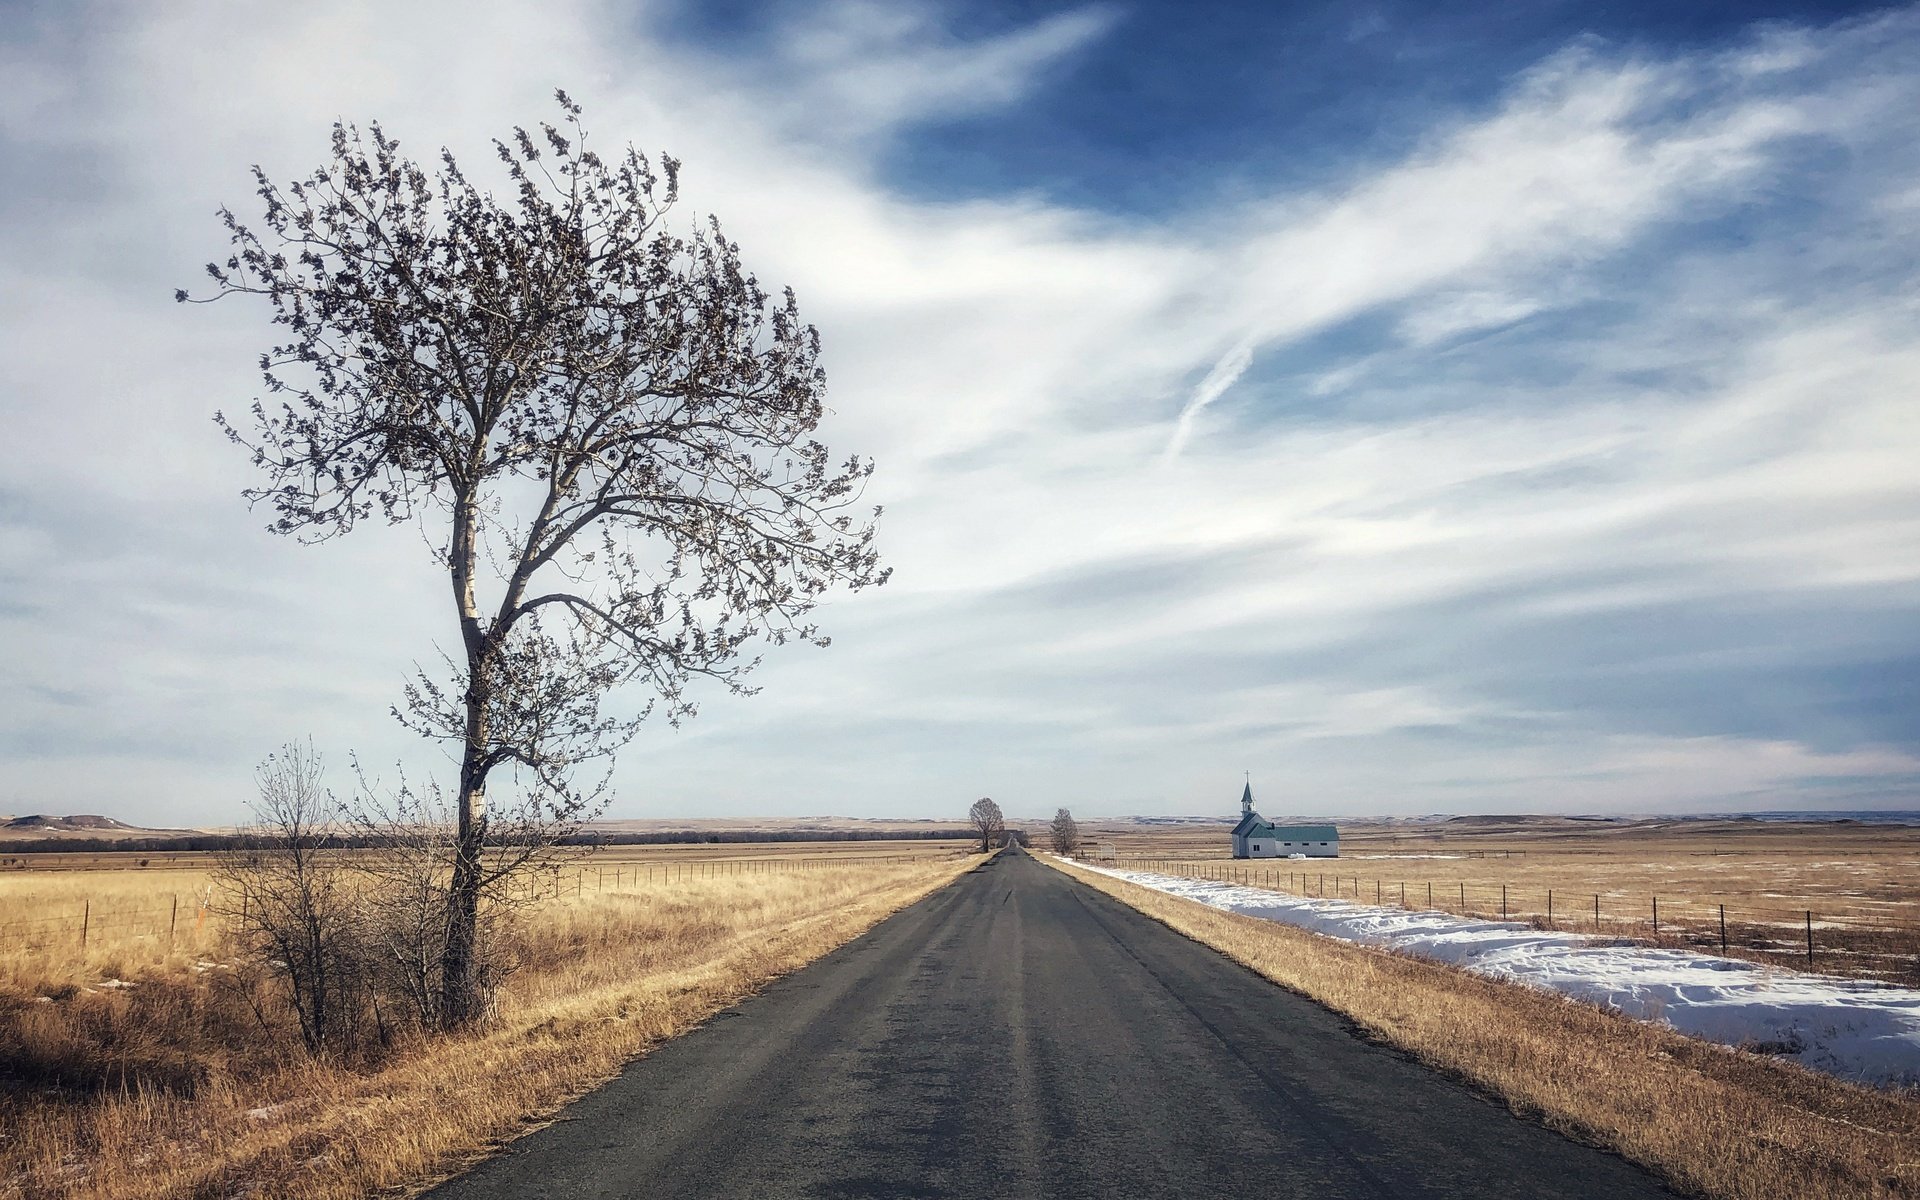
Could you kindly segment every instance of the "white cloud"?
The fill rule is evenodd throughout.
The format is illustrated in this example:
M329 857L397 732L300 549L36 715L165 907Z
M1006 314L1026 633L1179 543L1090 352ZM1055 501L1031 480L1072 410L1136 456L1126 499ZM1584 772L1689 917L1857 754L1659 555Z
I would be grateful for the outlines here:
M837 0L790 14L787 26L770 40L791 76L759 90L764 99L785 109L787 128L800 136L852 138L893 132L912 122L961 116L1002 107L1025 97L1043 73L1109 30L1117 14L1094 5L1057 13L998 37L963 42L945 31L940 11L929 7L881 3L876 0Z
M1583 45L1540 65L1488 113L1443 115L1422 150L1401 162L1356 161L1346 185L1143 225L1014 197L944 205L886 188L875 155L920 123L1025 101L1108 29L1110 11L1086 8L982 43L955 40L932 9L849 5L816 11L747 62L670 44L654 22L587 3L536 7L341 4L293 11L218 4L95 9L5 54L21 83L0 102L6 148L38 173L0 194L1 633L19 648L0 669L11 807L94 806L171 822L232 815L251 759L306 731L375 760L411 751L381 717L408 663L451 632L417 538L372 530L316 552L267 538L233 498L248 472L206 420L250 396L262 314L227 305L185 312L166 299L219 249L213 206L248 201L247 162L283 175L315 164L333 117L379 118L417 154L446 142L473 159L489 135L546 116L555 83L585 102L595 136L683 157L690 209L718 211L764 281L793 284L827 340L835 446L876 454L895 585L830 607L831 652L775 654L751 703L714 698L684 735L652 730L630 756L625 810L941 812L985 790L1040 812L1074 789L1089 809L1222 808L1243 765L1347 810L1565 803L1596 807L1705 802L1712 785L1787 798L1796 774L1895 774L1915 768L1907 749L1721 728L1710 710L1662 718L1535 687L1576 667L1588 621L1737 600L1818 617L1838 595L1860 614L1913 610L1920 587L1920 486L1913 481L1914 261L1902 255L1920 163L1892 132L1915 98L1912 78L1858 68L1861 57L1920 42L1913 19L1764 35L1737 52L1656 60ZM1662 256L1659 239L1795 184L1793 157L1812 144L1848 146L1854 164L1823 184L1805 246L1727 243ZM1328 346L1341 324L1370 315L1383 331ZM1841 656L1887 652L1866 640L1834 642Z

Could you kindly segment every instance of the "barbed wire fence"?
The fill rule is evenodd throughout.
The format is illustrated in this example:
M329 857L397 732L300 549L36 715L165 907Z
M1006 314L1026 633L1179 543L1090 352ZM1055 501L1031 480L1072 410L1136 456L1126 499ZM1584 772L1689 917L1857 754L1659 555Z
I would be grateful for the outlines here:
M1497 881L1428 880L1372 875L1296 859L1277 866L1203 860L1124 856L1114 861L1124 868L1255 887L1307 898L1322 898L1476 919L1524 923L1540 929L1628 939L1660 947L1709 951L1762 963L1854 977L1908 983L1920 981L1920 913L1876 914L1844 911L1842 898L1807 899L1793 905L1771 906L1672 893L1519 885Z

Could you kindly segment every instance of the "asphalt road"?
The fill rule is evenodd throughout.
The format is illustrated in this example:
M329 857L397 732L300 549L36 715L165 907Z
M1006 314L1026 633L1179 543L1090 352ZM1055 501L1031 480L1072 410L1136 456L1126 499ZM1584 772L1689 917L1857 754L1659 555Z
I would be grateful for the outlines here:
M1609 1200L1670 1195L1637 1167L1529 1123L1394 1052L1363 1040L1341 1019L1025 856L1010 852L632 1066L548 1125L430 1194L443 1200L552 1197L1101 1197L1505 1198L1550 1197Z

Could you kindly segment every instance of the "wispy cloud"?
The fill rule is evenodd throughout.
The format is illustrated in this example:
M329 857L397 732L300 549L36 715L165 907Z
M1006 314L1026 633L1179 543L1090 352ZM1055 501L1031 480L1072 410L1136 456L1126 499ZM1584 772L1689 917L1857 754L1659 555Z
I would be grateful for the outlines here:
M348 3L295 12L208 5L91 8L10 32L0 150L34 169L0 187L0 580L2 808L93 806L167 823L230 816L257 753L304 732L375 760L419 753L381 718L408 664L450 633L417 538L371 531L314 552L268 538L233 497L249 475L206 419L252 395L262 314L224 305L184 314L166 301L218 247L214 205L246 202L248 161L284 175L314 165L333 117L379 118L413 150L482 154L485 135L540 117L556 82L585 100L596 135L682 156L691 208L719 212L764 281L793 284L828 345L834 446L876 454L894 586L831 605L832 651L773 655L753 702L712 702L686 733L651 732L628 758L624 811L944 813L986 791L1018 810L1219 810L1248 766L1295 810L1690 806L1896 799L1920 769L1912 703L1894 684L1920 630L1920 485L1913 479L1919 154L1902 136L1920 94L1920 22L1908 11L1850 25L1781 27L1689 54L1581 42L1538 64L1477 111L1441 111L1413 151L1354 146L1334 184L1243 180L1204 206L1155 222L1077 211L1025 193L942 201L887 184L886 150L929 124L1038 103L1128 15L1095 7L969 40L935 6L815 8L752 49L685 42L587 3L468 10Z

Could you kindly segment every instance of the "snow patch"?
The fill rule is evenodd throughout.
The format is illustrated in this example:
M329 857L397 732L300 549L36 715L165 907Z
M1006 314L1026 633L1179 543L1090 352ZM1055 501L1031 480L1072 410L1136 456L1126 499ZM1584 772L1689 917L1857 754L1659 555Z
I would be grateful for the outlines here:
M1335 938L1438 960L1487 976L1549 990L1663 1024L1693 1037L1782 1057L1841 1078L1883 1086L1920 1086L1920 991L1808 974L1690 951L1658 949L1616 939L1535 929L1525 923L1476 920L1433 911L1411 911L1338 900L1302 898L1238 885L1079 863L1080 867L1228 911L1296 926Z

